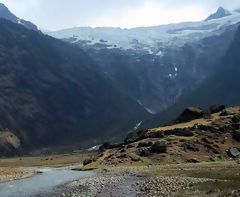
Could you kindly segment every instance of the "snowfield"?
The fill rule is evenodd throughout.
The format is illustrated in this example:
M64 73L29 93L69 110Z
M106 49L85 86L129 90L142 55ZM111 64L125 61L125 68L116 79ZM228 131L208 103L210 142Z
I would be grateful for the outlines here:
M217 19L207 21L193 22L187 22L176 24L163 25L150 27L142 27L129 29L125 28L97 27L98 28L86 27L78 27L52 32L45 32L49 35L59 39L71 39L74 44L80 41L85 41L84 43L87 45L91 45L100 44L103 46L105 45L107 49L115 48L119 48L125 50L129 49L142 50L150 54L154 54L158 56L162 56L163 52L159 50L159 48L169 46L183 46L185 43L197 41L205 37L208 37L214 35L218 35L228 27L235 24L240 22L240 13L236 12L233 12L232 15Z

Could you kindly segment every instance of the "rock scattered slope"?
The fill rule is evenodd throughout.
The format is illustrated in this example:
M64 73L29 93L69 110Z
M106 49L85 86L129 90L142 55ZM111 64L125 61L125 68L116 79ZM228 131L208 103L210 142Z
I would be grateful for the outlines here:
M193 120L177 124L145 130L139 130L138 132L128 135L123 144L112 146L106 146L101 149L105 151L100 152L97 158L93 160L93 163L87 165L89 166L93 165L117 165L134 163L136 162L148 164L155 164L163 162L173 163L184 162L193 162L227 160L240 157L240 146L239 142L240 122L240 107L231 107L233 108L228 108L216 113L197 119L193 115Z

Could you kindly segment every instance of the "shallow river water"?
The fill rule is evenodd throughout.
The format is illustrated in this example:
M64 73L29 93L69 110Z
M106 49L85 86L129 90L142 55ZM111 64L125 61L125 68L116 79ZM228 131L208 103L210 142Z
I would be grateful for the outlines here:
M0 184L0 197L28 197L41 193L49 191L56 187L71 181L87 177L94 175L94 172L90 171L83 172L79 171L73 171L69 169L65 168L57 169L50 168L46 168L44 169L40 169L43 173L35 175L35 176L28 178L9 182L1 183Z

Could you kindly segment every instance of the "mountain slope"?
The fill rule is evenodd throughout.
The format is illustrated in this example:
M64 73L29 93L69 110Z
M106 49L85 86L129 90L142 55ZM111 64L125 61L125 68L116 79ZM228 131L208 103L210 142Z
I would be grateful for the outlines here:
M32 23L28 21L26 21L17 17L9 11L9 10L4 4L0 3L0 18L3 18L22 25L29 29L35 30L36 31L38 30L37 26Z
M238 25L237 24L240 20L240 13L233 13L232 15L221 18L215 20L164 25L153 27L142 27L130 29L112 28L99 28L83 27L67 29L55 32L49 32L48 34L65 41L79 45L84 50L97 62L98 70L107 77L120 89L151 113L155 114L166 109L177 101L182 95L195 89L218 68L217 62L224 56L228 47L231 42Z
M148 114L137 102L133 101L115 88L108 79L96 72L94 62L78 47L63 42L35 31L31 31L19 25L6 20L0 19L0 127L3 130L7 128L12 131L19 138L25 147L51 146L53 145L79 143L86 141L100 140L114 136L124 135L123 131L127 131L132 128Z
M240 48L240 26L235 35L234 39L225 56L218 64L219 64L218 68L212 76L207 79L199 88L194 91L184 95L180 98L178 102L167 110L163 112L158 114L153 118L149 120L144 123L146 127L160 125L158 124L166 123L174 119L175 116L184 108L188 106L200 106L206 108L210 105L215 104L236 105L240 105L240 94L239 90L240 78L240 58L239 54Z

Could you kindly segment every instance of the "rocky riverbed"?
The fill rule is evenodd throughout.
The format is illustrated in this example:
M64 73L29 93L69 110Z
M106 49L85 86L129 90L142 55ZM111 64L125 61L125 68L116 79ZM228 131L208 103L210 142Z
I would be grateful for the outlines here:
M101 173L96 176L75 181L71 183L65 185L58 189L53 193L52 193L47 196L76 197L107 197L105 196L114 197L143 197L147 196L151 197L155 196L157 197L161 196L166 197L180 196L181 192L188 189L195 184L211 181L215 181L213 179L199 178L185 177L175 176L177 177L158 176L150 177L145 175L141 176L136 174L123 172L125 173Z

